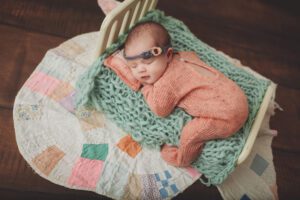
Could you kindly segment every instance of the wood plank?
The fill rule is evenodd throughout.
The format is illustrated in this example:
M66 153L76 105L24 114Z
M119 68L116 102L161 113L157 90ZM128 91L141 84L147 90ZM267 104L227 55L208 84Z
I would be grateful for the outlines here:
M300 89L294 89L286 87L279 85L277 91L276 100L285 111L281 111L277 110L275 116L271 118L271 127L276 130L278 130L278 135L273 142L273 146L276 150L293 153L295 154L300 153L300 136L299 138L300 128L299 124L300 120L300 114L299 116L300 106L299 102L300 96ZM300 161L299 157L298 160Z
M65 40L64 38L46 35L24 30L10 26L0 24L0 42L1 46L0 57L1 69L0 78L1 82L0 87L0 107L5 108L12 108L15 97L18 91L41 60L48 49L52 48L58 45Z
M65 37L72 37L81 33L99 30L100 25L104 18L104 15L99 8L96 0L92 1L78 0L25 0L1 0L0 13L0 23L7 24L26 29L49 34Z
M300 27L298 23L300 19L299 15L287 12L286 9L293 8L292 4L285 4L291 6L281 7L262 1L252 1L246 4L243 2L223 1L219 0L215 1L202 1L195 4L193 0L188 0L181 3L172 3L171 7L169 1L159 1L158 7L169 15L173 16L183 21L191 30L200 39L219 50L223 51L231 56L239 59L243 64L251 66L253 69L279 83L292 88L300 88L300 80L298 74L300 74L300 48L298 44L300 43Z
M294 88L300 88L300 80L297 76L300 71L299 64L300 48L298 44L300 43L300 27L298 26L299 16L294 13L286 12L294 8L292 3L282 5L278 3L274 5L269 2L253 1L245 6L243 2L219 1L203 1L195 5L195 1L174 2L170 5L170 1L165 0L158 3L158 8L165 11L169 15L173 16L184 21L194 34L205 42L226 53L241 60L243 64L249 65L262 74L268 77L272 77L275 82ZM26 2L19 0L10 1L4 0L1 7L0 21L29 29L33 29L40 32L45 32L66 37L74 36L81 33L99 29L99 21L103 20L104 16L94 1L85 2L81 0L71 1L53 1L49 2L45 0L37 1L32 0ZM41 22L47 23L46 27Z
M65 193L58 193L54 194L47 192L40 192L29 190L19 190L5 189L1 188L0 190L1 198L7 200L29 199L48 200L54 200L52 199L59 200L82 200L80 199L89 200L94 200L98 199L105 200L110 200L110 198L104 197L102 195L100 198L98 194L84 191L78 192L74 192L74 190L71 191L74 193L63 194Z
M273 149L274 161L275 168L277 176L276 175L278 187L279 199L298 199L300 196L300 191L298 186L300 185L300 165L299 152L295 153L293 153L286 151L279 150L275 149Z

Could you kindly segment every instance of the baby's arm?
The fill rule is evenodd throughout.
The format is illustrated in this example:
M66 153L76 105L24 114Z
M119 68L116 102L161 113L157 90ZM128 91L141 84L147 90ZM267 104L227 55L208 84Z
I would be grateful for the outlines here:
M144 97L152 112L161 117L165 117L169 115L173 110L177 104L178 102L176 96L171 88L167 86L160 87L155 85L145 85L141 90L141 91L144 96Z

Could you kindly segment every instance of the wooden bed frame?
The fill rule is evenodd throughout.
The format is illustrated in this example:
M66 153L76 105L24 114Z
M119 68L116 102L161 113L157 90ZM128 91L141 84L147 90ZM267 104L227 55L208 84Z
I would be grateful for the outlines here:
M149 11L155 8L157 4L157 0L126 0L117 7L110 12L105 18L101 26L99 33L99 37L96 45L96 49L93 56L93 60L96 60L105 50L108 47L114 42L115 42L119 35L123 34L125 32L140 19ZM246 141L244 148L240 154L236 164L238 165L245 161L250 153L258 133L267 110L269 104L275 93L276 85L272 82L268 88L266 92L252 127L249 135Z

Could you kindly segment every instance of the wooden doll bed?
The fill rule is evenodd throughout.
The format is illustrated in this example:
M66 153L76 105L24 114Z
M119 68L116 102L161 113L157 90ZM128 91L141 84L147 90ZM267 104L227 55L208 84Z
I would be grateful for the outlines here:
M133 25L145 15L149 10L155 9L158 0L126 0L108 14L104 20L100 28L98 41L96 45L94 54L93 55L93 60L96 60L105 50L108 47L115 42L118 37L127 31ZM270 101L275 90L276 86L272 81L266 92L252 127L250 133L242 150L237 160L237 165L241 164L247 157L250 153L267 110Z

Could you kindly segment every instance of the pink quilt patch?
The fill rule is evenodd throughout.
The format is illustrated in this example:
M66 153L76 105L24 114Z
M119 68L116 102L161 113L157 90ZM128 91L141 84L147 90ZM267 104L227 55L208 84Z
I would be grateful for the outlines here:
M195 169L191 167L187 167L186 169L189 174L190 174L193 179L197 178L197 179L201 177L202 174L200 173Z
M28 80L27 82L26 80L25 86L35 92L48 96L53 92L60 82L59 80L46 74L42 72L35 72Z
M81 188L85 188L94 189L96 188L97 181L99 180L104 164L104 161L100 160L92 160L84 158L79 158L74 167L73 168L72 173L68 181L68 184L72 186L76 186Z

